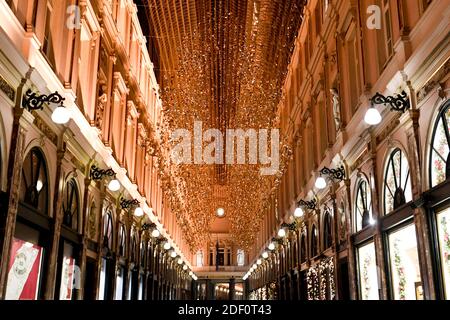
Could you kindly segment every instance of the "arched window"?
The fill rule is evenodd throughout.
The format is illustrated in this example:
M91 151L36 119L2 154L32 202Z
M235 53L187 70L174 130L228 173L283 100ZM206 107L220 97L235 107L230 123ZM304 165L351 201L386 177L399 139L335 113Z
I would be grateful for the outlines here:
M48 214L48 192L49 188L48 183L48 178L45 160L41 152L38 148L33 148L26 157L23 164L22 173L21 200L28 205L32 206L38 211L44 214Z
M126 256L126 233L125 226L122 224L120 224L119 239L119 245L118 252L119 256L124 257Z
M3 143L1 135L0 136L0 191L1 191L3 179L3 174L2 176L3 170L3 161L2 152L3 148L2 143ZM1 122L1 117L0 120Z
M323 229L324 243L324 249L327 249L331 247L332 245L333 240L332 237L332 217L329 211L327 209L324 214L324 219L323 221L324 225Z
M311 231L311 256L314 257L318 255L318 234L317 229L315 225L313 225Z
M395 210L406 203L412 201L412 196L410 172L408 162L406 156L401 150L397 148L390 155L385 173L384 186L384 212L387 214Z
M142 239L140 246L140 266L143 268L145 268L146 264L147 250L147 241L143 240Z
M137 261L137 245L136 232L134 228L132 228L130 242L130 260L132 263L136 263Z
M306 232L302 233L300 247L300 259L301 263L303 263L307 261L307 245Z
M367 226L372 222L372 210L371 195L371 191L369 186L366 180L362 179L358 184L357 190L355 216L356 214L356 232L360 231Z
M431 188L441 183L450 178L450 103L448 100L440 112L433 130L432 141L431 139L430 170L430 174Z
M77 230L78 224L78 219L79 213L78 215L79 205L79 198L77 186L75 180L71 178L66 184L63 201L62 207L63 211L63 224L72 229Z
M108 249L110 250L112 249L112 245L113 237L112 239L113 232L112 215L110 211L109 211L104 215L103 220L103 247Z

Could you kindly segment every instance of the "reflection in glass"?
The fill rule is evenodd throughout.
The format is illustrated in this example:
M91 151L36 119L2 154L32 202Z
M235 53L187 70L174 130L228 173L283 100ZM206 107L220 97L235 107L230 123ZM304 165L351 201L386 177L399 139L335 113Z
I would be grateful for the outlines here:
M379 300L377 268L376 262L375 247L373 242L371 242L359 248L358 249L358 264L359 270L360 298L363 300Z
M389 243L391 283L394 300L419 300L423 299L420 292L422 287L421 282L416 235L414 223L390 234L389 235Z
M440 255L442 276L444 289L445 299L450 300L450 208L448 208L440 212L436 215L437 223L438 235Z

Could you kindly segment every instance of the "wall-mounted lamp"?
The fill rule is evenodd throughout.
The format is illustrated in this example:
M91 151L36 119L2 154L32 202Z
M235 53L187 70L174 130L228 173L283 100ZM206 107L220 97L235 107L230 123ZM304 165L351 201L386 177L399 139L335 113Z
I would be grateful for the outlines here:
M113 179L109 182L108 187L109 190L114 192L119 190L120 188L120 183L115 177L115 172L111 169L101 169L94 165L92 165L90 169L90 179L96 181L103 179L105 177L112 177Z
M123 198L121 198L120 201L120 205L122 209L128 209L132 207L132 206L136 206L139 205L139 201L136 199L127 200Z
M167 241L166 241L163 246L164 250L170 250L171 248L171 246L169 242Z
M343 181L345 177L345 170L343 166L341 166L335 169L326 167L322 168L320 172L320 176L316 179L315 186L318 189L323 189L325 188L327 184L325 179L323 176L327 177L332 180L335 181Z
M313 199L309 201L301 200L297 203L297 207L299 208L304 207L308 208L310 210L315 210L316 208L317 203L317 199L313 198L315 199Z
M395 111L404 113L406 111L410 108L410 101L408 96L406 92L402 90L402 93L395 96L384 96L378 92L370 99L371 107L367 111L364 119L367 124L372 125L376 125L381 122L382 118L378 110L373 106L382 104L386 106L390 106L391 111Z
M284 238L286 236L286 232L284 228L280 228L278 231L278 233L277 233L280 238Z
M30 89L28 89L23 98L22 103L22 107L26 109L30 112L34 110L42 110L44 103L48 103L59 104L59 105L53 112L51 117L53 122L59 124L63 124L67 123L70 119L70 112L66 108L63 103L65 99L56 91L48 95L38 95Z

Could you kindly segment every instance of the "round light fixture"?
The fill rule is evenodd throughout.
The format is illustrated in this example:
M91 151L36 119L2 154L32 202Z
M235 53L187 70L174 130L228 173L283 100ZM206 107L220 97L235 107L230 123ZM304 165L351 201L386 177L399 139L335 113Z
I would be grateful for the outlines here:
M134 214L136 217L140 217L144 215L144 212L142 208L141 207L137 207L134 211Z
M70 119L70 113L65 107L61 106L58 106L53 112L51 116L52 121L57 124L66 124Z
M152 236L152 237L156 238L160 236L160 231L158 229L154 229L151 234Z
M278 236L282 238L286 236L286 232L284 228L280 228L278 232Z
M38 180L36 184L36 189L38 193L42 190L43 186L43 182L40 180Z
M382 118L380 113L376 108L372 107L370 107L367 111L365 115L364 120L367 124L371 125L375 125L379 124L382 120Z
M189 276L193 276L193 272L191 270L189 273Z
M254 271L257 267L256 263L255 265L254 263L252 267L253 269Z
M174 258L178 255L177 254L173 249L170 254L171 257Z
M317 189L322 189L326 188L326 181L323 177L320 176L316 179L315 186Z
M183 271L184 269L185 271L188 269L187 265L184 265L183 267Z
M267 251L265 251L262 253L262 257L265 259L269 258L267 257L269 256Z
M177 262L179 265L183 264L183 261L180 257Z
M108 189L113 192L118 191L120 188L120 182L116 179L114 179L110 181L108 185Z
M216 215L219 217L223 217L225 214L225 210L222 208L218 208L216 211Z
M297 207L294 212L294 217L299 218L303 217L304 213L302 208L301 207Z
M163 247L165 250L169 250L171 247L170 243L167 241L166 241L163 246Z
M272 251L275 250L275 244L272 242L271 242L268 247L268 249Z
M262 264L262 260L260 259L257 260L257 265L261 265Z

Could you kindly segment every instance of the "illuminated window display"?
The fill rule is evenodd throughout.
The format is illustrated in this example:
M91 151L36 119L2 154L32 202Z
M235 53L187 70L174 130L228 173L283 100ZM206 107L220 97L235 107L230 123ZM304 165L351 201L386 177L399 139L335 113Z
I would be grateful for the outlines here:
M73 252L73 246L68 243L64 241L63 253L62 266L61 279L60 296L60 300L72 300L74 292L75 272L75 263L76 263Z
M6 295L5 296L6 300L36 300L38 297L38 293L41 280L41 272L43 252L43 248L35 244L14 238L12 243L10 259L8 268L9 268L7 283Z
M437 221L437 226L439 245L442 278L444 290L445 298L450 301L450 208L447 209L438 213L436 217Z
M419 264L415 226L412 224L388 235L389 243L390 265L390 277L392 293L395 300L423 300L422 285Z
M107 260L104 258L102 258L102 261L100 275L99 289L98 299L100 300L104 300L105 298L106 280L106 276Z
M360 298L363 300L379 300L379 291L377 269L375 249L374 243L371 242L359 248L358 249L358 259L360 292Z
M122 300L123 294L124 275L124 268L122 267L120 267L116 279L116 287L115 296L115 300Z

